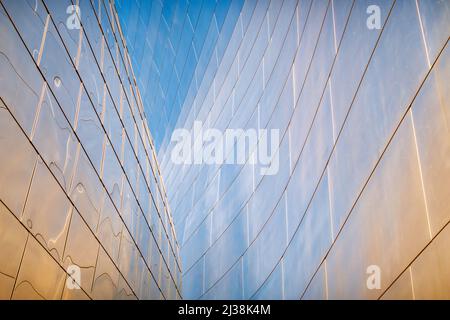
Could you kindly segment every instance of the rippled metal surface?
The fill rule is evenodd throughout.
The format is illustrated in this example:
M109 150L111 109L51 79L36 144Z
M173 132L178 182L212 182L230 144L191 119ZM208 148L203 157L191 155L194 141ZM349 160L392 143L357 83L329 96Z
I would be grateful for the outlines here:
M108 1L28 0L21 1L5 0L0 3L0 247L0 299L178 299L181 294L181 269L178 247L153 145L123 37L120 31L114 4ZM73 27L73 19L78 19L81 25ZM78 6L80 15L73 9Z

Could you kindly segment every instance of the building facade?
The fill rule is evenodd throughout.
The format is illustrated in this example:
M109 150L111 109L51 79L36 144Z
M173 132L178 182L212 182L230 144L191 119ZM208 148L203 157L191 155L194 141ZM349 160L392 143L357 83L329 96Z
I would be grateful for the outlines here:
M450 299L450 255L447 248L450 238L450 52L450 1L446 0L114 0L2 0L0 6L0 268L0 298L91 299L135 298L140 299L391 299Z
M450 137L449 133L450 109L449 101L450 51L448 43L450 24L450 1L401 0L393 1L362 0L264 1L239 2L239 15L230 9L223 21L236 21L227 28L220 28L211 58L196 63L196 68L206 68L203 77L191 82L174 128L181 129L174 142L168 134L158 153L180 244L183 269L183 297L199 299L231 298L235 299L450 298L450 257L446 245L450 238ZM241 130L231 148L220 151L221 141L230 129ZM263 171L267 163L255 160L263 149L271 151L271 173ZM179 157L179 137L188 137L186 161ZM277 130L275 145L259 133ZM236 147L244 145L244 161L236 159ZM218 31L214 14L208 29L213 35ZM256 144L250 140L254 132L258 132ZM205 158L205 150L211 151L210 158ZM223 152L220 158L213 152Z
M152 140L143 109L142 102L113 2L98 0L36 0L1 0L0 8L0 299L176 299L181 297L181 269L178 244Z

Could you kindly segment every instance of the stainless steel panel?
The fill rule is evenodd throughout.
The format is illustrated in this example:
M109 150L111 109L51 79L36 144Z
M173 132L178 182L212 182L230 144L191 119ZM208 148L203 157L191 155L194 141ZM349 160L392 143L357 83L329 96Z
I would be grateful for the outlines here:
M412 280L414 287L414 295L416 299L444 299L448 300L450 297L449 293L450 275L449 269L450 259L448 253L448 245L450 238L450 230L448 226L441 231L441 232L411 265Z
M27 244L12 296L12 299L42 299L51 300L60 299L66 280L66 275L64 271L42 246L31 236L28 239Z
M430 240L425 202L422 186L412 123L410 113L408 113L397 132L351 213L341 232L327 257L328 286L330 299L343 298L378 298L382 293L407 266L415 256ZM371 290L367 283L372 272L371 265L379 268L380 289Z
M25 247L28 236L28 234L25 229L11 212L0 202L0 241L2 249L0 253L0 272L3 277L3 280L6 286L7 278L15 279L19 269L21 260Z
M25 207L24 211L20 219L26 227L50 253L57 261L62 261L64 248L66 240L73 208L63 191L42 161L38 160Z
M430 226L433 236L450 220L450 189L447 185L450 180L450 137L449 132L450 110L450 89L447 83L450 75L450 50L448 44L436 64L433 70L419 92L412 106L412 113L417 143L418 155L420 161L422 176L430 221Z
M6 106L0 100L0 146L1 150L8 150L8 152L0 152L0 179L3 183L0 183L0 198L17 217L21 216L24 207L27 194L34 168L36 164L37 156L35 152L27 140L25 135L20 131L20 127L14 120Z

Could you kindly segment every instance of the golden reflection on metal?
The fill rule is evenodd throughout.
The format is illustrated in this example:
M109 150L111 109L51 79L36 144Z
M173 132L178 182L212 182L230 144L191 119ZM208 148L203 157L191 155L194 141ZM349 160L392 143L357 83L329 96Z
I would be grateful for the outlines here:
M82 28L66 30L68 0L54 1L13 1L7 0L0 3L0 74L0 135L0 207L0 299L177 299L181 297L180 267L178 245L172 225L162 229L164 237L156 236L159 241L150 243L148 237L156 237L151 227L154 222L163 218L167 213L162 210L149 212L143 202L161 197L150 192L162 193L161 180L153 176L159 171L149 130L145 130L142 101L136 99L138 90L128 64L130 60L119 28L114 6L105 1L94 11L88 0L79 4L83 15ZM150 255L158 249L150 244L171 248L164 257ZM103 30L111 30L111 22L116 42L105 43ZM127 125L124 129L119 117L125 108L129 114ZM160 263L169 266L168 277L160 276ZM141 181L127 175L130 164ZM125 160L122 156L124 143L129 146ZM112 19L98 20L99 11ZM164 207L168 207L166 195L162 194ZM102 65L107 61L107 68L101 69L94 58ZM94 43L102 39L101 51ZM129 106L139 105L140 114ZM119 64L126 65L126 70L119 68ZM177 261L176 265L169 265L170 261Z

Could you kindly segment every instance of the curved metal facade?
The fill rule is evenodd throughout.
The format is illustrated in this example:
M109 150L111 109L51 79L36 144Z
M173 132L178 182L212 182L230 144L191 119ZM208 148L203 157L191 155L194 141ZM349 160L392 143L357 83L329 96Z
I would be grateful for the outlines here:
M176 128L192 130L201 147L207 143L194 130L195 122L201 122L203 130L214 128L224 133L227 129L279 129L281 136L272 160L279 156L279 171L273 175L260 175L261 164L252 164L248 155L245 164L175 164L171 157L175 144L162 145L159 155L181 248L183 267L183 296L187 298L216 299L221 298L247 299L370 298L448 298L450 256L446 248L450 235L450 171L449 98L450 54L448 42L450 26L450 2L410 0L384 1L342 0L266 1L245 1L237 20L231 28L229 41L216 47L218 55L198 63L198 68L206 67L205 75L198 84L192 84L179 116ZM373 270L378 270L381 276L379 288L372 288L369 282Z
M220 59L239 16L244 1L217 0L171 0L157 1L135 0L116 0L115 3L135 73L138 86L141 90L144 107L154 139L155 147L158 151L161 145L166 145L181 112L185 100L193 99L198 88L204 77L208 77L207 70L207 62L211 59Z
M0 13L0 298L89 299L137 298L250 299L338 299L346 298L389 299L450 298L450 257L447 246L450 240L450 89L448 83L450 72L450 1L432 0L182 0L176 1L116 0L1 0ZM188 154L181 164L173 156L178 149L175 132L189 137ZM275 131L279 133L268 141L264 133ZM271 155L261 163L261 149ZM230 145L221 140L235 133Z
M113 4L107 1L80 0L73 3L67 0L22 1L6 0L0 4L0 227L0 298L5 299L161 299L175 299L180 297L181 283L178 247L153 144L143 111L142 103Z

